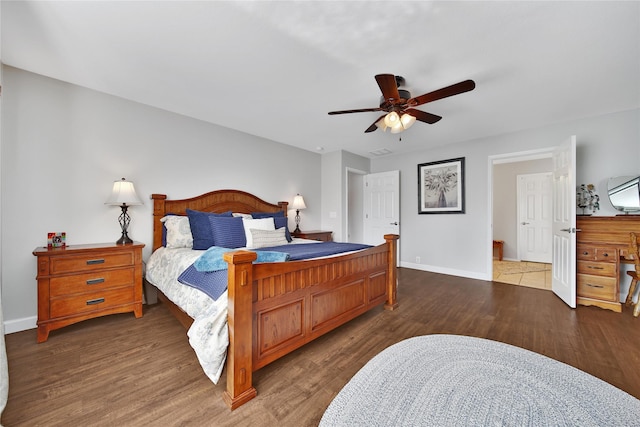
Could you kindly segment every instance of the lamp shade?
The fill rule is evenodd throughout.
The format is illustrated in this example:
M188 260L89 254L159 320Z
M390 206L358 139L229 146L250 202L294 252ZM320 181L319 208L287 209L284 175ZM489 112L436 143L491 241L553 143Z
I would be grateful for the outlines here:
M301 209L305 209L306 207L303 197L299 194L297 194L294 198L292 205L292 209L301 210Z
M134 205L142 205L142 202L136 193L132 182L128 181L124 178L114 182L112 192L105 204L110 205L125 205L129 206Z

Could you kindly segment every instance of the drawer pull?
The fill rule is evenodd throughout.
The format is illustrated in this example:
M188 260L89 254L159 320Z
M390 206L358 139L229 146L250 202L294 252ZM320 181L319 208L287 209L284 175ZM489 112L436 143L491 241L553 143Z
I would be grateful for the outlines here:
M610 255L607 253L602 254L606 257L607 257Z
M94 259L92 260L87 260L86 263L88 265L102 264L106 261L103 259Z
M86 301L86 305L94 305L99 304L104 302L106 300L103 298L98 298L96 299L88 300Z
M88 285L91 285L103 283L105 282L105 279L103 278L98 278L94 279L90 279L86 281L87 286Z
M600 270L604 270L604 268L603 267L593 266L588 266L588 268L593 269Z
M589 255L589 253L590 252L587 251L583 252L583 255Z
M604 288L604 286L602 285L596 285L588 283L585 285L590 287L597 288Z

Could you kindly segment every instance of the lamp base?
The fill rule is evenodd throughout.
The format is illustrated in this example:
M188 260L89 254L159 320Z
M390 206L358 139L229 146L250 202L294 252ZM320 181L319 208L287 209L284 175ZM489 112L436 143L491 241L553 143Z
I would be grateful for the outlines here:
M124 202L121 206L122 211L118 219L121 227L122 233L121 238L115 243L120 245L129 244L133 243L133 240L129 238L127 231L130 223L130 217L127 212L128 207Z
M299 227L300 226L296 226L296 227L292 233L301 233L301 231Z
M118 241L116 241L116 244L120 245L131 244L133 243L133 240L126 235L124 233Z

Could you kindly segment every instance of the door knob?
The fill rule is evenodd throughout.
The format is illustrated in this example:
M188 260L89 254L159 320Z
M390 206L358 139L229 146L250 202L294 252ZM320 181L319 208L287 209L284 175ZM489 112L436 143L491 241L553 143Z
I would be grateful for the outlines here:
M390 223L390 225L398 225L398 224L397 220L396 222Z
M531 223L528 222L522 222L521 225L527 225Z

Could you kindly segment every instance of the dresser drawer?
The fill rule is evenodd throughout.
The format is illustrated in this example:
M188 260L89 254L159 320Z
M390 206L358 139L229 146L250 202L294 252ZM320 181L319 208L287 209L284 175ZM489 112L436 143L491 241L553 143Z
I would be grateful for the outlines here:
M616 264L607 262L583 261L577 261L577 273L612 277L616 277L617 273Z
M75 273L83 271L89 271L110 268L129 266L133 266L135 261L133 251L126 251L115 253L105 253L87 254L75 256L55 257L50 257L50 269L49 273L52 275L56 274Z
M581 297L610 301L618 301L617 288L617 277L607 277L585 274L577 274L577 295Z
M94 292L106 289L120 287L134 284L135 271L133 267L123 269L99 271L67 276L57 277L50 278L50 294L51 298L77 293Z
M50 317L61 317L69 315L75 315L96 310L99 310L124 304L130 304L134 302L134 286L132 286L118 289L88 293L68 297L51 299L50 304Z
M603 246L597 246L577 244L577 260L596 261L617 263L618 251L615 247Z

